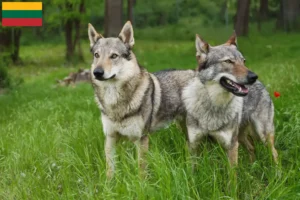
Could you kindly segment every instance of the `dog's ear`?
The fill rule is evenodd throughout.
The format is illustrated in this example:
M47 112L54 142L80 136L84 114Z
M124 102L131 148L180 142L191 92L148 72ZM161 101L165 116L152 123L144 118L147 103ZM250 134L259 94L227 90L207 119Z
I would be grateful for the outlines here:
M88 34L90 42L90 47L94 47L93 46L100 38L104 38L103 37L101 34L97 33L97 32L93 26L89 23L88 26Z
M127 21L125 25L123 27L119 35L119 37L123 42L127 44L131 47L133 47L135 42L134 39L134 34L132 25L130 21Z
M197 33L196 36L195 44L197 52L197 56L199 56L203 54L207 54L209 51L209 44L202 39Z
M237 47L237 36L235 30L229 39L225 44L228 45L235 45L233 46Z
M200 71L199 69L202 68L204 68L204 65L202 64L206 64L207 59L206 57L209 51L210 46L209 45L209 44L202 39L197 33L196 35L195 45L196 47L196 57L198 64L198 68L196 68Z

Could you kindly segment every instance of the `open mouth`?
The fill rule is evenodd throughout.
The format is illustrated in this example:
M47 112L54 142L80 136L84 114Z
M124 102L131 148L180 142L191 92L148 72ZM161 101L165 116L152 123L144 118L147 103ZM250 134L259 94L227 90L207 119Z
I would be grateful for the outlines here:
M99 77L95 77L96 79L100 81L104 81L112 79L115 77L115 74L113 75L112 76L108 78L104 78L103 76Z
M246 96L248 93L248 88L247 88L243 85L237 83L225 77L221 77L220 82L221 85L227 90L237 96Z

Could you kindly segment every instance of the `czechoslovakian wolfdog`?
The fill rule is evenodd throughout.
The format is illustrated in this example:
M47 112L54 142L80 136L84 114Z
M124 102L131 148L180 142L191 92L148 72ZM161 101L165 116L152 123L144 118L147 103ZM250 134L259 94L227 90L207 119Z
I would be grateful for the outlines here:
M105 150L108 178L112 178L115 167L115 147L118 140L121 136L133 141L137 147L139 165L143 173L146 166L144 157L148 150L148 134L167 125L174 120L178 121L182 128L187 134L191 153L195 153L199 143L203 136L210 135L217 139L227 151L231 164L237 164L238 140L247 147L252 159L254 158L254 148L247 135L258 135L262 141L268 141L272 148L274 158L277 163L277 153L274 147L274 126L273 122L274 110L273 105L268 93L260 82L256 80L258 76L245 67L245 59L237 48L235 34L223 45L212 47L198 36L196 37L197 59L199 63L197 70L166 70L152 74L139 65L132 49L135 43L133 29L131 23L127 22L122 29L118 37L105 38L95 30L93 26L89 23L88 32L91 50L94 57L91 67L91 79L95 94L95 98L101 113L101 119L104 133L106 137L105 142Z
M244 56L238 50L235 32L225 44L217 46L211 46L203 40L196 34L196 47L197 53L196 55L199 66L197 69L198 75L184 89L182 96L187 112L187 119L188 139L190 150L193 155L197 154L201 139L205 136L212 136L227 150L227 154L231 165L237 164L238 158L238 148L239 142L245 146L250 154L251 160L254 160L254 147L248 136L257 136L264 142L268 141L271 147L275 163L277 163L277 153L274 144L274 126L273 122L274 110L272 101L268 93L260 81L256 81L258 76L246 68Z
M95 98L101 112L101 117L104 133L106 137L105 144L105 149L107 168L107 174L108 178L112 178L115 166L114 155L116 142L120 136L124 136L135 143L137 147L139 164L140 167L143 171L146 165L144 158L145 154L148 150L148 133L166 125L177 117L184 125L185 111L183 103L181 99L181 91L195 75L194 70L178 70L164 71L152 74L138 64L137 60L132 50L135 42L131 22L126 22L118 37L114 38L105 38L97 32L91 24L89 23L88 32L91 50L94 56L93 62L91 66L91 78L95 94Z

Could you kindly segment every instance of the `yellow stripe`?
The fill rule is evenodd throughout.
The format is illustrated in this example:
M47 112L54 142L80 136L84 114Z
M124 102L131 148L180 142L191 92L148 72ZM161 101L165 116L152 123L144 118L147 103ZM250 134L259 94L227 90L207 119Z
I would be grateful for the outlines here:
M42 10L42 2L2 2L2 10Z

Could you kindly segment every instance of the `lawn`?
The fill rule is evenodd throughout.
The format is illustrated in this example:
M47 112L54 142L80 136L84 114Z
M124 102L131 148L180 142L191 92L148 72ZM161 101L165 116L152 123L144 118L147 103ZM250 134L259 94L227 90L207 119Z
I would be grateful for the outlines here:
M21 56L25 64L21 67L17 66L11 67L9 72L12 76L23 78L24 83L0 97L0 199L260 199L300 199L300 66L300 52L299 35L280 33L262 36L253 33L248 38L239 38L239 48L246 58L248 67L259 75L259 79L265 84L273 99L275 107L276 144L279 154L279 166L274 166L270 153L262 144L256 144L257 159L252 165L249 161L248 155L244 149L240 148L237 189L229 182L228 167L225 153L219 145L207 141L203 143L201 155L198 160L198 170L193 174L187 158L188 153L185 143L185 137L173 124L168 128L154 133L150 138L150 151L147 158L149 163L149 177L145 180L139 179L134 144L124 141L117 149L118 159L116 177L111 181L107 181L105 174L104 137L99 117L100 113L95 104L91 85L83 83L74 87L56 87L55 81L62 78L78 68L89 68L92 57L89 52L88 39L85 40L85 63L74 66L63 66L64 45L47 43L21 47ZM158 33L159 29L136 31L137 38L134 50L140 63L152 72L166 68L189 69L196 67L194 40L190 36L185 39L171 40L142 40L142 36ZM219 44L229 37L231 30L222 32L205 32L202 37L212 44ZM282 95L276 99L273 94L276 90Z

